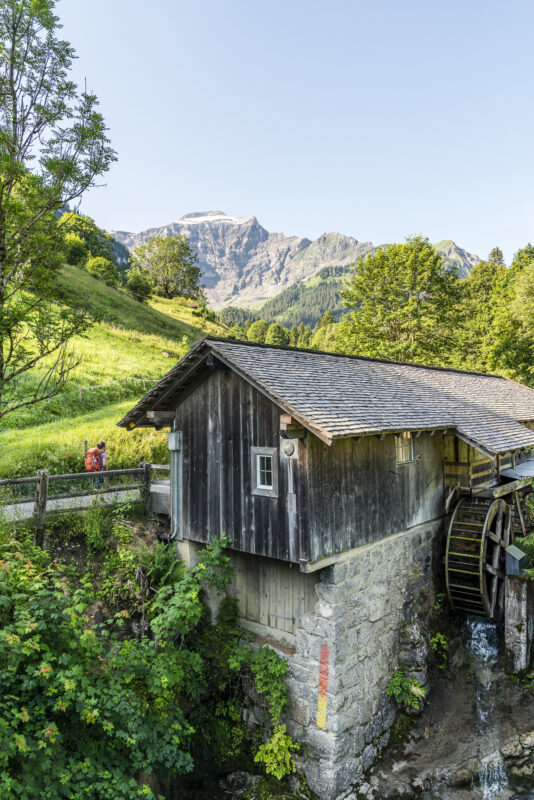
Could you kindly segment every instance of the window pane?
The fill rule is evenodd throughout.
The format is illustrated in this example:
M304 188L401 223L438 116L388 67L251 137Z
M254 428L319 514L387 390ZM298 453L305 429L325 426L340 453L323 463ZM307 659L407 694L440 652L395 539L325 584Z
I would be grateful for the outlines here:
M396 459L397 463L407 463L414 460L413 451L413 441L411 433L403 433L396 436Z
M272 457L267 455L258 455L257 467L258 475L258 486L262 488L273 488Z

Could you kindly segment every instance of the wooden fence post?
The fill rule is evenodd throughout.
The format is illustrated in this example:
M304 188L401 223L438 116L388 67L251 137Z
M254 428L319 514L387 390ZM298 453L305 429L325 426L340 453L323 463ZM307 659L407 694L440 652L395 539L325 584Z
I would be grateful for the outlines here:
M152 464L149 462L141 462L140 467L143 471L143 475L142 479L143 485L142 494L142 498L144 502L145 515L148 516L150 509L150 489L152 468Z
M45 522L47 500L49 479L49 470L37 470L37 476L38 480L36 487L34 510L33 517L33 523L35 534L35 542L39 547L44 548Z

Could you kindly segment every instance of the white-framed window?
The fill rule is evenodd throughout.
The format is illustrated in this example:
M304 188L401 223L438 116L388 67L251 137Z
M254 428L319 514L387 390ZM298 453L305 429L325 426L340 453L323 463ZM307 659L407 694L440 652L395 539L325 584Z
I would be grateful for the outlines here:
M274 497L278 497L278 452L277 448L256 447L251 447L251 464L252 494L256 495Z
M399 464L409 463L414 461L413 438L411 432L403 432L395 436L396 450L396 463Z

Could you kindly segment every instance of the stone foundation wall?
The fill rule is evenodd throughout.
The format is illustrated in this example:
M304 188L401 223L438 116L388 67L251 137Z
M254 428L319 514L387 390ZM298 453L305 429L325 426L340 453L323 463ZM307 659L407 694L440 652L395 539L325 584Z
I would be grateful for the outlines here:
M316 589L318 597L314 614L305 614L296 632L296 653L288 657L290 706L288 730L307 746L302 765L310 787L324 800L332 800L344 795L370 766L387 742L396 711L394 704L386 695L387 684L399 662L401 632L406 639L407 623L413 615L415 598L422 591L431 589L433 577L433 555L441 527L441 520L399 533L347 553L337 563L322 570ZM419 669L419 679L426 680L426 673L416 653L411 667Z
M507 575L505 583L505 644L508 667L514 674L522 675L528 671L531 663L534 639L534 583L522 577Z

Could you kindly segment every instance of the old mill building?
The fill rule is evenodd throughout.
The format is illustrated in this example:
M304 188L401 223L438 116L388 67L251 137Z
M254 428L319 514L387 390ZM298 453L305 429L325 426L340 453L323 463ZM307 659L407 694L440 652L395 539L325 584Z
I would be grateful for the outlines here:
M526 453L534 444L534 391L506 378L476 373L227 340L206 336L118 423L125 428L169 426L171 534L182 557L190 561L201 546L223 531L230 537L241 624L286 655L289 664L290 732L307 744L306 776L311 787L326 800L341 796L360 777L386 743L396 710L384 690L399 659L399 632L412 613L415 595L431 587L435 571L446 569L448 595L454 608L495 618L502 614L504 549L525 526L524 495L529 490L534 471ZM414 665L424 683L426 666Z

